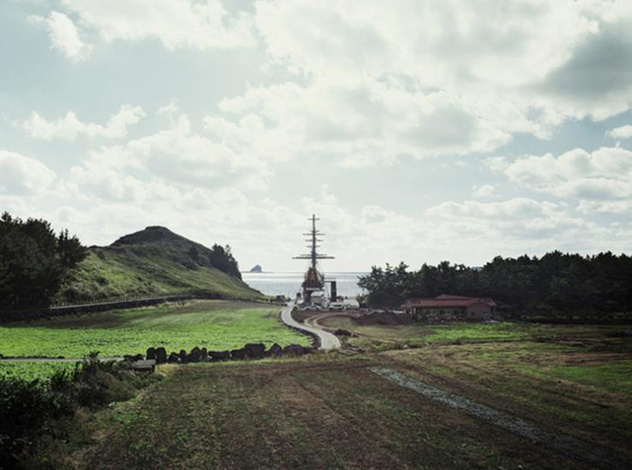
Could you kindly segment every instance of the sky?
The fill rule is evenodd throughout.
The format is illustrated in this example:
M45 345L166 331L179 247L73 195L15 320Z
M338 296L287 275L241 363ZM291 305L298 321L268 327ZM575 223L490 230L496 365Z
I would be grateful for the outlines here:
M446 260L478 267L496 256L539 256L553 250L591 254L606 251L631 253L632 229L632 2L625 0L442 0L284 1L262 0L0 0L0 210L24 218L46 218L56 230L67 228L87 245L107 245L125 234L158 224L206 245L229 243L243 270L259 264L267 271L302 271L305 263L290 258L305 251L303 233L309 229L308 217L316 213L325 238L320 250L337 258L323 262L324 271L367 271L371 266L404 261L413 268Z

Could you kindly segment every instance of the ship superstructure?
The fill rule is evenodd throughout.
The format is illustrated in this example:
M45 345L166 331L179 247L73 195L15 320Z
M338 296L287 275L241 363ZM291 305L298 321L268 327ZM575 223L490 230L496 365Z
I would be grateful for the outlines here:
M307 304L312 303L316 297L326 300L325 288L326 284L325 276L318 270L318 260L327 259L333 259L335 257L320 253L317 251L320 246L318 243L323 241L321 237L325 234L316 229L316 221L320 220L314 215L309 219L312 223L312 228L310 232L302 234L309 237L306 241L311 252L293 257L293 259L303 259L310 260L310 265L306 271L302 285L302 303ZM332 296L336 295L335 281L332 280Z

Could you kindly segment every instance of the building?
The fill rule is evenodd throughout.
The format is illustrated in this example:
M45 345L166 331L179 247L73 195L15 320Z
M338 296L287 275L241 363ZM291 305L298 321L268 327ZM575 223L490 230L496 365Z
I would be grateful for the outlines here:
M435 298L429 298L423 299L415 298L407 299L402 307L407 313L411 314L413 321L432 323L436 323L452 321L489 321L492 315L495 311L496 303L490 298L475 298L443 294Z

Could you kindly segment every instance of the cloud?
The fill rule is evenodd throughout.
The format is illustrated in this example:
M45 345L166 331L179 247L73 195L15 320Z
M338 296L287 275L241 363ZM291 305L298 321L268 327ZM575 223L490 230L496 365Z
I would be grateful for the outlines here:
M206 119L207 128L229 133L233 139L239 131L241 142L252 142L252 153L263 149L283 160L299 154L330 155L342 166L361 167L394 162L401 155L410 155L416 158L440 155L489 151L508 141L509 135L478 116L476 108L466 101L443 92L426 93L409 91L399 86L390 86L375 80L335 84L318 80L304 87L291 82L269 87L250 87L244 95L220 101L219 108L223 113L222 117L210 116ZM246 130L244 118L251 126Z
M557 102L567 109L568 114L575 114L579 117L588 114L596 120L601 120L628 110L632 96L632 64L629 59L632 54L632 35L630 31L632 23L627 17L626 21L600 22L598 28L582 39L574 50L572 56L561 66L553 70L542 80L541 89L544 93L553 96Z
M109 0L105 2L98 0L64 0L64 6L78 16L83 27L95 31L106 43L117 40L136 41L154 38L160 40L168 50L172 50L183 47L193 47L203 50L242 47L253 47L256 43L252 29L252 20L246 13L230 14L224 7L220 0L207 0L200 2L189 0Z
M523 156L510 163L505 162L504 166L498 165L498 160L491 161L489 166L505 174L509 180L527 188L566 198L575 198L580 200L579 208L585 211L592 210L604 212L620 212L630 205L627 201L632 201L632 152L620 147L605 147L590 153L580 148L564 153L557 157L549 153L541 156Z
M0 150L0 194L19 195L37 194L50 187L57 175L44 164L33 158L9 151Z
M22 123L22 128L33 138L44 140L59 140L74 141L78 136L83 135L90 138L100 137L110 139L122 138L126 136L128 126L138 123L145 114L141 107L134 107L130 105L123 105L117 113L111 116L106 125L81 122L73 111L67 112L65 116L54 121L49 121L40 116L37 112L33 112L30 118Z
M137 202L162 194L159 198L169 197L170 190L167 186L175 188L204 188L213 190L236 187L243 190L259 190L266 189L270 173L266 162L252 155L236 153L221 143L193 133L187 116L182 114L172 128L129 141L124 145L106 146L89 152L85 161L71 169L72 180L86 192L94 194L104 199Z
M618 127L610 130L606 132L606 136L618 139L624 139L632 137L632 125L626 125L624 126Z
M55 11L52 11L48 18L37 16L32 16L28 19L35 23L42 23L47 26L52 48L59 51L72 61L77 62L83 60L89 56L92 50L91 46L83 42L76 26L72 20L66 14Z
M495 190L494 186L486 184L487 185L479 186L481 187L475 186L474 189L473 196L479 198L484 198L489 197L493 195Z

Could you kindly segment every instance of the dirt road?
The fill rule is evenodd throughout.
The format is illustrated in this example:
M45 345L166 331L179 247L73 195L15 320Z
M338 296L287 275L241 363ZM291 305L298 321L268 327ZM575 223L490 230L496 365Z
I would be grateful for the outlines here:
M295 301L291 301L283 308L281 315L281 320L287 325L292 328L314 335L318 338L319 345L319 349L324 350L328 350L340 348L341 344L338 338L334 335L321 329L314 327L310 327L296 321L291 314L295 306Z

